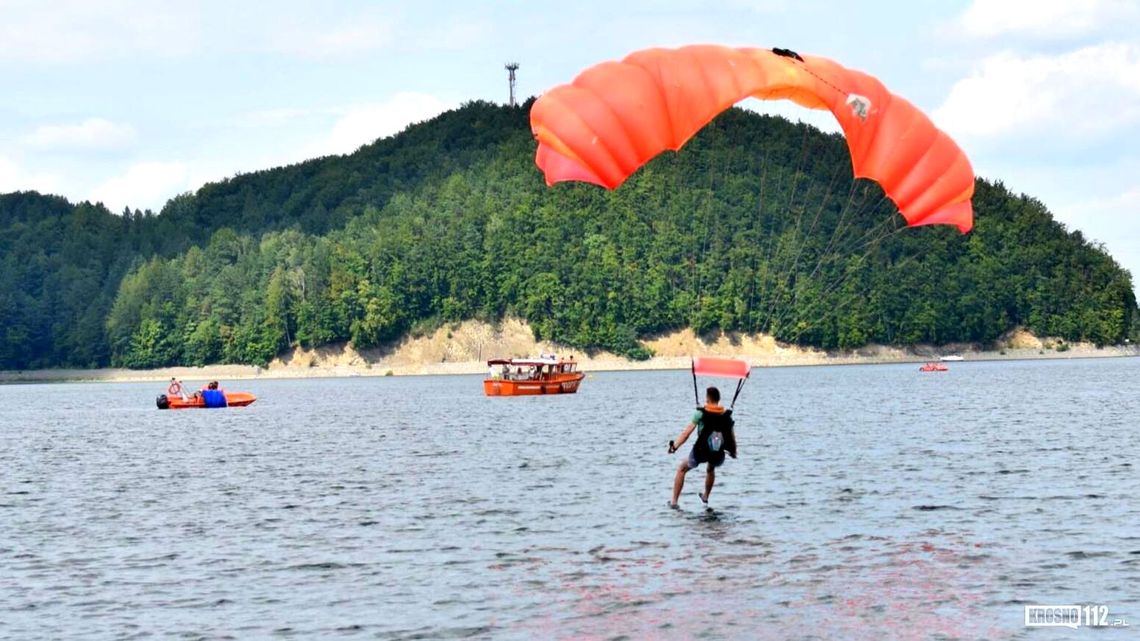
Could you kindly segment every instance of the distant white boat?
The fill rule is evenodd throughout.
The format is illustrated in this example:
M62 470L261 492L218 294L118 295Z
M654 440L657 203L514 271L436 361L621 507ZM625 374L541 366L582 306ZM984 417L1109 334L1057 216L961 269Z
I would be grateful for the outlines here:
M941 356L939 360L949 362L964 361L964 357L960 355L949 355L945 356Z

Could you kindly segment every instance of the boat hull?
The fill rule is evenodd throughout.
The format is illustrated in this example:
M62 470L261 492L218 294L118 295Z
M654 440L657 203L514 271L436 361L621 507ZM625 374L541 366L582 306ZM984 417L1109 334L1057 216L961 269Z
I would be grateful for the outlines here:
M158 409L206 409L204 400L199 397L195 397L191 396L184 400L180 396L172 395L166 395L167 407L162 407L161 403ZM256 400L256 396L250 393L242 392L225 392L227 407L242 407L250 405Z
M559 374L549 379L525 380L484 379L484 391L486 396L523 396L561 394L572 394L577 392L579 385L585 374L580 372L565 374Z

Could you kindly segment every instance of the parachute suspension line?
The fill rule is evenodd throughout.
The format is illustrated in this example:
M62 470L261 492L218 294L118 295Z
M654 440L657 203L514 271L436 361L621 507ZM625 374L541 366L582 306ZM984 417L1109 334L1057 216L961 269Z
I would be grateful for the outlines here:
M694 224L689 233L691 243L686 243L688 251L689 275L688 281L685 285L685 289L692 294L692 300L689 311L689 319L685 319L687 323L696 314L698 295L698 276L697 265L699 250L699 243L696 232L696 225ZM684 169L684 161L678 151L673 157L674 161L673 165L675 172L673 178L674 184L673 193L682 193L683 177L688 173Z
M765 268L770 257L771 245L771 235L768 234L768 244L765 255L764 263L757 264L757 254L752 253L752 276L750 280L750 290L747 302L747 309L746 318L748 322L745 329L750 333L756 333L758 324L753 320L753 301L757 295L757 283L760 279L759 268ZM759 226L759 232L763 235L765 231L764 216L764 202L767 168L766 152L761 157L760 180L759 196L757 204L757 213L756 220Z
M869 184L864 184L858 206L852 207L855 193L858 188L858 181L854 180L849 190L849 196L841 212L839 221L833 229L827 244L822 252L818 255L817 260L807 277L808 282L813 281L823 267L832 265L842 257L850 254L849 241L841 241L837 246L836 241L845 235L852 222L847 219L855 211L854 219L860 219L867 210L866 203L867 192L869 188ZM881 220L855 243L877 233L880 226L890 222L890 219ZM879 208L877 203L874 209Z
M761 293L761 298L758 302L758 307L768 303L772 295L772 289L769 285L774 273L773 265L774 259L774 254L779 234L775 222L776 218L773 218L773 223L765 227L769 228L767 234L768 238L764 261L762 267L765 276ZM763 320L759 320L760 316L758 315L759 323L757 327L758 331L766 331L767 313ZM777 186L776 193L779 194L779 187L781 174L778 170L776 174Z
M869 238L873 240L878 236L894 228L894 217L888 217L875 224L860 234L844 240L837 245L830 246L829 253L822 255L808 278L813 279L823 268L832 266L844 257L865 246Z
M696 293L694 300L694 311L699 311L703 307L701 302L704 297L703 288L703 273L707 270L704 265L711 242L712 228L710 221L714 214L715 200L714 193L714 171L715 161L711 160L712 155L708 149L705 156L711 158L707 164L708 186L704 195L703 217L704 221L703 239L700 244L700 252L694 266L695 271ZM716 132L718 127L715 123L710 127L710 132ZM709 138L713 138L714 133L710 133Z
M834 244L844 226L847 218L852 209L852 205L858 184L857 180L853 179L849 191L848 198L841 210L839 219L834 228L826 246L819 256L817 263L809 275L809 279L814 278L820 266L831 253Z
M735 402L736 402L744 384L749 376L745 375L744 377L739 379L737 383L735 391L730 404L730 410L734 408Z
M844 298L837 303L828 307L825 312L820 318L821 322L835 318L837 315L861 297L852 295ZM797 342L803 333L811 329L811 326L804 326L795 333L790 339L793 342ZM822 306L822 298L814 305L817 307ZM846 275L843 280L847 281Z
M800 278L796 280L803 280L810 284L818 271L821 263L828 261L829 257L836 257L840 255L837 250L833 255L829 253L835 244L835 240L840 231L837 225L833 230L825 248L818 256L815 265L806 279ZM795 312L796 305L783 307L771 320L771 330L774 336L789 315ZM834 185L834 178L838 176L839 165L833 177L833 181L829 184L828 189L821 200L819 208L817 210L816 217L808 236L813 232L831 195ZM793 263L789 278L796 276L799 255ZM852 193L849 189L849 196L844 207L844 215L852 199ZM797 292L792 292L793 300L798 303L799 296ZM808 243L806 238L804 244Z
M795 249L792 254L790 265L781 266L780 274L785 274L781 282L781 290L791 296L790 307L795 307L798 300L795 283L800 277L797 270L799 266L799 259L811 241L815 228L819 223L821 214L831 192L832 183L828 185L828 190L820 199L820 205L816 208L812 223L805 234L797 223L796 235L791 238ZM776 306L777 300L773 299L769 305L767 323L772 323L773 315L780 316L783 311L777 311ZM787 310L789 306L784 306L782 310ZM806 194L811 195L811 189ZM801 208L801 214L805 211Z
M845 257L850 258L854 253L859 261L870 255L877 247L877 243L906 227L898 227L898 218L891 216L879 222L853 242L847 241L833 253L825 256L821 256L821 260L806 282L810 284L814 275L823 264L833 265ZM824 284L823 291L818 295L817 304L826 301L830 294L839 289L849 276L849 273L838 276L838 281ZM802 316L805 310L785 308L773 323L773 333L777 335L790 315L798 313ZM816 305L809 304L807 311L811 311ZM855 253L860 250L865 250L861 256Z
M871 183L865 182L860 183L859 179L853 179L852 192L859 191L859 199L857 204L846 212L842 222L833 232L833 237L842 239L847 230L851 228L855 221L860 220L867 212L866 202ZM840 246L833 248L837 250L842 246L842 240ZM834 253L838 254L838 250Z
M707 163L708 186L704 195L704 220L703 240L700 245L700 255L695 265L696 273L696 295L693 303L695 311L702 309L702 301L705 297L703 289L704 283L703 278L704 272L709 271L709 266L705 264L716 235L714 222L718 228L720 221L718 203L716 196L717 161L712 151L719 149L719 144L727 138L721 131L718 122L714 119L708 132L709 144L705 155L710 159ZM722 154L720 172L722 176L728 174L728 154ZM723 332L727 328L721 328Z
M870 182L864 182L860 191L858 179L853 179L848 191L848 196L841 211L838 223L833 229L824 250L820 253L806 280L809 285L824 266L830 266L851 253L852 245L861 249L883 231L884 227L895 221L893 216L881 221L854 241L842 240L853 222L863 218L863 214L868 211L867 203L870 187ZM770 301L769 314L765 321L768 331L774 335L778 335L788 317L799 311L798 305L786 305L776 313L773 306L777 301ZM843 164L837 163L835 172L823 197L808 235L813 233L834 189L835 181ZM802 251L810 238L800 239L800 244L787 277L785 289L791 285L791 279L799 277L796 271ZM799 300L799 288L791 287L797 291L790 292L793 302ZM876 210L886 197L885 192L871 210ZM826 290L835 283L826 283ZM857 191L860 195L855 205Z
M809 132L811 128L801 122L803 133L801 144L800 156L793 174L793 180L788 200L787 209L791 212L798 186L803 169L805 165L807 153ZM797 217L797 228L799 222Z
M836 303L829 304L830 298L844 286L855 272L847 269L835 282L828 285L805 310L810 318L818 310L824 312L820 320L827 320L837 316L839 312L861 297L854 295L850 295ZM880 223L876 228L884 228L873 238L854 248L853 252L862 249L862 253L854 254L854 260L861 262L869 258L871 254L877 251L881 242L890 238L906 229L906 225L899 226L896 218L892 216L888 221L887 225ZM795 343L811 326L805 326L797 332L790 340Z
M770 327L770 321L779 301L780 290L786 290L795 274L789 274L781 283L778 274L786 273L790 260L784 258L778 268L769 264L770 273L777 274L774 286L774 291L769 293L767 309L762 327ZM792 182L785 210L789 212L793 211L795 197L799 181L806 159L809 133L813 129L801 123L803 132L800 157L792 175ZM803 211L802 207L796 216L794 240L801 234ZM781 258L779 251L780 245L777 238L773 238L774 243L777 250L777 261Z
M691 369L693 384L695 406L698 407L701 405L699 400L697 384L697 380L695 372L695 362L691 357Z
M866 204L867 191L872 187L869 181L864 183L863 195L858 210L857 217L865 214L869 212L873 213L880 209L883 203L887 201L888 197L885 192L880 196L873 206L868 208ZM871 228L868 233L863 235L860 240L874 233L878 226L893 227L897 223L897 219L894 215L895 211L886 217L880 219L880 223Z
M802 254L817 226L822 213L830 197L842 165L837 162L835 171L833 173L826 190L821 198L811 225L800 243L790 269L789 273L790 277L795 275L799 262L800 257Z
M810 244L811 238L817 228L823 212L834 191L835 185L844 166L842 162L836 164L826 189L819 199L819 204L806 235L800 232L801 227L797 221L796 249L792 259L790 268L782 268L781 273L787 273L784 283L784 290L795 289L792 285L793 279L798 279L797 269L804 251ZM778 302L774 299L769 301L768 313L763 323L770 334L782 321L782 316L787 313L789 308L785 306L781 312L777 313L775 307ZM828 243L828 248L819 256L820 260L834 242L836 231L834 228ZM844 216L853 198L853 190L849 190L849 195L844 207L843 212ZM793 302L799 299L795 291L791 291Z

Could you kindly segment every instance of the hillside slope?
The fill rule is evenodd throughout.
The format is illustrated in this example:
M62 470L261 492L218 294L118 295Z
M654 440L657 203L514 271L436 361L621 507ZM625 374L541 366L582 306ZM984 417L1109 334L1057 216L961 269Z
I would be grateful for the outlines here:
M783 120L734 109L719 117L677 154L664 154L614 192L569 183L547 189L535 167L525 109L472 103L349 154L240 176L171 200L159 215L136 211L116 216L99 206L31 194L0 195L0 369L72 365L145 367L222 362L265 364L292 346L314 347L351 341L357 349L380 348L410 334L429 333L446 321L526 319L539 339L639 358L649 354L640 339L682 328L768 334L783 342L823 348L958 342L989 343L1017 325L1040 335L1114 345L1135 334L1138 315L1130 276L1102 250L1062 227L1038 201L982 179L976 187L976 229L966 237L949 228L907 228L874 183L853 181L843 139Z

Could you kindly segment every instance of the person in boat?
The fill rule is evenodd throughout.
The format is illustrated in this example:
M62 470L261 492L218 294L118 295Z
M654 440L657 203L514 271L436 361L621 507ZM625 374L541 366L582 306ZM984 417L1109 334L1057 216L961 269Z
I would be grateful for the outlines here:
M218 387L218 381L210 381L210 383L200 392L206 407L226 407L226 392Z
M683 445L695 429L697 434L694 444L686 460L679 465L676 472L670 506L677 507L687 473L701 464L706 463L705 489L699 496L706 505L715 482L715 469L724 463L726 453L735 459L737 455L731 412L720 405L720 394L718 388L711 386L706 389L706 404L697 410L692 419L675 441L669 442L669 452L673 453Z
M219 388L218 381L210 381L207 386L195 394L203 399L206 408L221 408L227 406L225 395L223 390Z
M178 396L184 401L188 400L189 396L185 391L182 382L175 377L172 377L168 389L168 394Z

